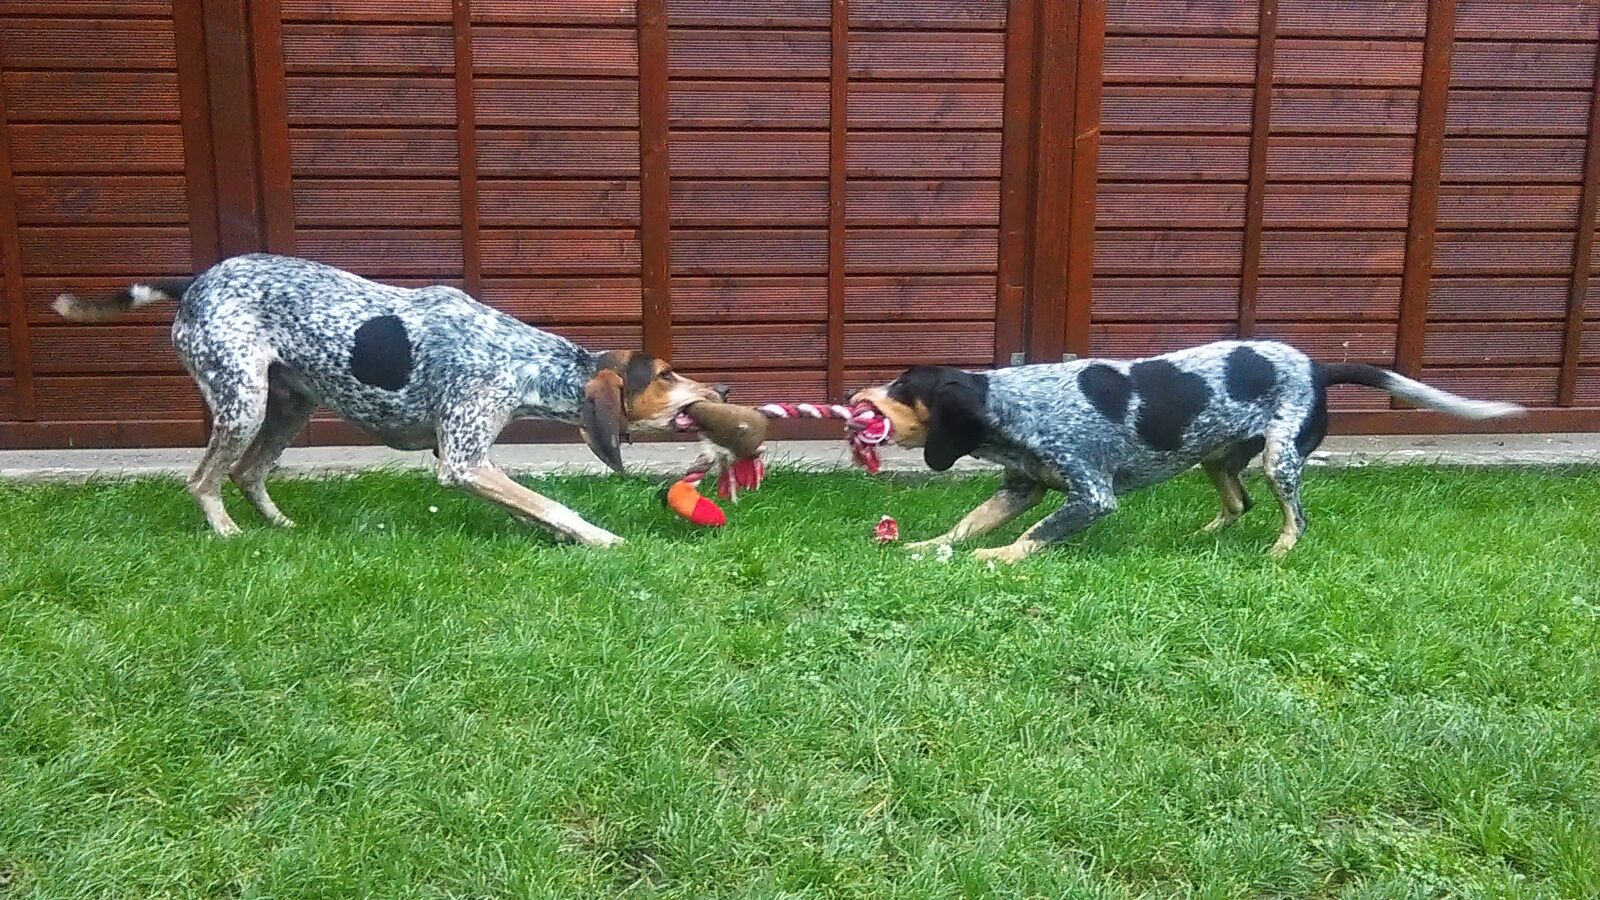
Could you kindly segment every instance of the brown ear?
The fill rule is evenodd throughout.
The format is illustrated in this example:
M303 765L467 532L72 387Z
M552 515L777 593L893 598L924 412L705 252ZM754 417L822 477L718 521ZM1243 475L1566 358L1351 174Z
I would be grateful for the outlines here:
M597 457L618 473L624 472L620 452L621 437L628 427L623 402L623 379L617 372L603 368L585 386L585 396L581 410L581 430L585 441Z

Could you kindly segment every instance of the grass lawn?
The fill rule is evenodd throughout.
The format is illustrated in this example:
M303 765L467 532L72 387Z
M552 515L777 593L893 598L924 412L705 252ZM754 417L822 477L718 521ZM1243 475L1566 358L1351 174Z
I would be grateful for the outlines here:
M536 486L631 540L618 552L558 547L487 506L410 474L276 483L275 496L301 529L275 533L230 494L244 537L216 542L177 482L0 487L0 896L13 897L934 896L1374 897L1600 895L1600 473L1369 469L1308 475L1308 535L1282 564L1264 558L1280 520L1260 478L1246 477L1259 506L1221 537L1192 535L1216 510L1212 488L1196 474L1136 496L1078 542L1011 567L924 560L867 541L879 514L896 515L908 540L937 533L993 490L994 478L921 483L776 471L719 532L692 531L656 504L653 483L620 478L544 480Z

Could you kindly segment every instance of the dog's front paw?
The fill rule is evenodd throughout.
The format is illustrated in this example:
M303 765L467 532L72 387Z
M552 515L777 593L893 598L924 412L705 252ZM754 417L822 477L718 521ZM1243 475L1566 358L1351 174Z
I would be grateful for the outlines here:
M951 542L943 537L914 542L903 545L903 549L907 551L932 551L937 552L940 547L947 548L951 546Z
M974 551L974 557L980 561L995 562L1010 564L1018 562L1025 558L1035 550L1037 545L1031 542L1020 540L1012 544L1001 547L981 549Z
M576 540L584 546L602 549L618 548L627 542L621 537L601 529L595 529L594 532L576 536Z

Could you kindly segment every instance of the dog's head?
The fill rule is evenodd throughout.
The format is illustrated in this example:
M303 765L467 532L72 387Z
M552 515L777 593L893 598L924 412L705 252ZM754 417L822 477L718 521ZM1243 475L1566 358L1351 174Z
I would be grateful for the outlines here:
M985 376L946 366L919 365L911 368L886 385L861 390L852 396L851 403L869 402L891 421L894 441L906 447L923 447L926 465L937 471L946 471L961 457L974 451L988 437L984 414L988 383Z
M678 414L694 402L720 400L727 391L726 386L704 384L679 374L664 360L637 351L611 351L600 356L596 372L587 383L580 417L582 436L593 452L612 469L622 472L620 445L623 434L635 430L669 430Z

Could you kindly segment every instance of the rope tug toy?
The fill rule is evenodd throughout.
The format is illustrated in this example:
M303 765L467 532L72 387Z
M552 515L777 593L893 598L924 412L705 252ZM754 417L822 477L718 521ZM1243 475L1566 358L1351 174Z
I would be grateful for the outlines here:
M837 419L844 421L853 459L872 475L882 467L877 448L892 438L892 422L869 403L846 406L841 404L771 403L756 407L722 403L702 402L691 405L675 422L680 431L697 431L702 435L703 452L686 474L662 491L662 500L671 510L693 524L708 527L719 527L726 524L726 516L716 503L699 494L699 484L715 469L717 473L717 494L736 503L739 490L755 490L765 477L764 452L767 420L800 418Z

